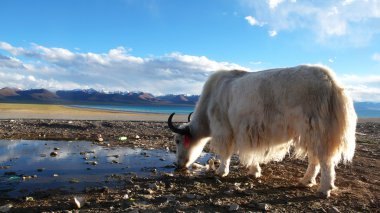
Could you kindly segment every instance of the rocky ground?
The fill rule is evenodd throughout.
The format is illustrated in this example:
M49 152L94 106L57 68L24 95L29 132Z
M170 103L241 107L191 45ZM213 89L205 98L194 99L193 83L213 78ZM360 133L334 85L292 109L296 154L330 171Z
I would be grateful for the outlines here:
M264 211L279 212L380 212L380 123L359 123L357 130L357 148L353 163L348 165L339 165L336 170L337 174L336 184L340 189L333 191L331 198L324 199L316 195L317 187L305 188L297 186L297 180L301 178L307 166L306 161L292 159L288 157L282 162L274 162L262 166L263 176L257 180L246 175L247 171L239 165L237 158L232 163L230 175L224 178L215 177L211 171L198 175L179 173L144 178L115 176L121 183L119 188L105 188L89 190L80 193L54 192L36 194L31 202L24 198L14 199L0 199L0 211L7 211L9 206L11 212L107 212L111 211L120 212L226 212L230 211L245 212L260 212ZM96 142L100 133L104 140L103 144L115 147L119 146L161 149L167 147L173 152L175 148L171 133L166 127L166 123L162 122L87 121L51 120L0 120L0 139L63 140L87 140ZM79 210L74 201L74 197L81 199L82 206ZM121 141L119 137L126 137L129 139Z

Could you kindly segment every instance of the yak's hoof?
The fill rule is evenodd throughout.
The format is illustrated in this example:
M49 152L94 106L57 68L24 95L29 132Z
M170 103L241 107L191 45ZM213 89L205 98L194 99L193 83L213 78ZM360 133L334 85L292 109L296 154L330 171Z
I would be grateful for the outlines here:
M336 190L338 188L334 186L329 186L331 187L324 188L320 188L319 187L318 192L320 196L320 197L325 198L329 198L331 196L331 192L332 190Z
M303 178L299 180L299 186L308 187L310 188L311 187L315 185L316 185L316 181L314 180L312 180L304 179Z
M256 178L262 177L261 176L261 172L249 172L249 174L248 172L249 176Z
M217 175L221 177L224 177L228 175L229 173L229 169L225 169L225 168L220 167L215 171L216 175Z

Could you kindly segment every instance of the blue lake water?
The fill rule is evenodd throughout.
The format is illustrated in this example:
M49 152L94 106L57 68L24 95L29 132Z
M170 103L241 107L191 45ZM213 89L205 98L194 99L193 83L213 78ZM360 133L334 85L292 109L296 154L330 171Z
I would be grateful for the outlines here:
M195 106L166 106L144 105L119 105L121 106L113 105L72 105L73 107L88 108L96 109L111 110L121 111L136 112L150 113L169 114L173 112L177 114L188 114L194 111ZM380 118L380 107L365 107L356 106L356 112L359 118Z
M61 141L0 140L0 198L13 197L19 197L31 195L36 192L43 192L55 190L66 191L81 191L87 188L102 187L106 186L113 187L123 184L113 177L116 175L127 178L130 176L147 177L164 175L162 173L173 173L174 169L173 163L176 157L175 154L166 150L153 150L135 149L124 147L105 147L93 144L86 141L77 141L73 142ZM199 163L205 163L211 154L203 153L199 159ZM51 152L57 152L57 156L51 156Z
M170 113L174 112L177 114L188 114L194 111L195 106L168 106L148 105L70 105L74 107L85 108L97 109L110 110L122 111L135 112L152 113L167 114L172 114Z

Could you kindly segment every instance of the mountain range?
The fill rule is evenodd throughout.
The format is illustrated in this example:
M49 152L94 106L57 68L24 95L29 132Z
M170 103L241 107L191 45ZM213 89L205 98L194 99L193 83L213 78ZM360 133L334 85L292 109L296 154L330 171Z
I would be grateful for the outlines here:
M59 90L54 92L44 89L36 89L22 90L14 88L5 87L5 88L0 89L0 102L17 103L38 103L61 104L138 104L161 105L195 105L199 98L199 95L186 96L188 95L171 95L155 96L149 93L143 92L114 92L110 93L98 91L93 89L81 90Z
M0 103L30 103L65 104L112 104L119 105L128 104L151 105L195 105L199 98L199 95L171 95L155 96L149 93L143 92L114 92L110 93L99 91L93 89L79 90L59 90L54 92L44 89L35 89L23 90L6 87L1 89L0 90ZM358 114L371 113L367 116L376 116L380 114L380 103L368 102L355 102L354 105Z

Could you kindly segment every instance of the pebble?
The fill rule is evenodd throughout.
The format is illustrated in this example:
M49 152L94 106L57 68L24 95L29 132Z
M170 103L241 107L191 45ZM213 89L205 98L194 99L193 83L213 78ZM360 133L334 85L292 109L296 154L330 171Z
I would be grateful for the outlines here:
M270 204L264 203L258 203L257 205L258 209L266 211L271 209L271 208Z
M51 152L50 155L52 157L56 157L58 154L58 152Z
M34 201L34 198L33 197L27 197L24 199L28 202L30 202Z
M9 212L10 210L13 206L12 204L5 204L7 205L0 206L0 212L6 213L4 212Z
M81 182L77 179L73 178L74 179L69 180L69 183L77 183Z
M126 193L123 197L124 201L125 200L129 199L129 195L127 194Z
M123 136L119 137L119 140L122 141L126 141L127 139L127 137L126 136Z
M186 197L190 199L192 199L196 198L196 195L194 194L187 194Z
M157 190L159 189L159 186L155 183L152 183L148 184L148 186L150 189Z
M56 174L53 174L53 177L58 177L60 175Z
M336 207L332 207L328 209L328 213L341 213L341 211Z
M56 151L61 149L57 147L54 147L54 151L55 149Z
M98 134L97 137L97 141L99 142L103 142L103 139L101 134Z
M40 172L41 172L45 170L45 168L38 168L37 171Z
M140 139L140 136L138 135L135 136L136 139Z
M74 197L74 203L75 203L77 208L80 208L84 206L85 202L85 201L84 197Z
M237 204L231 204L229 207L229 211L237 211L239 209L239 205Z

